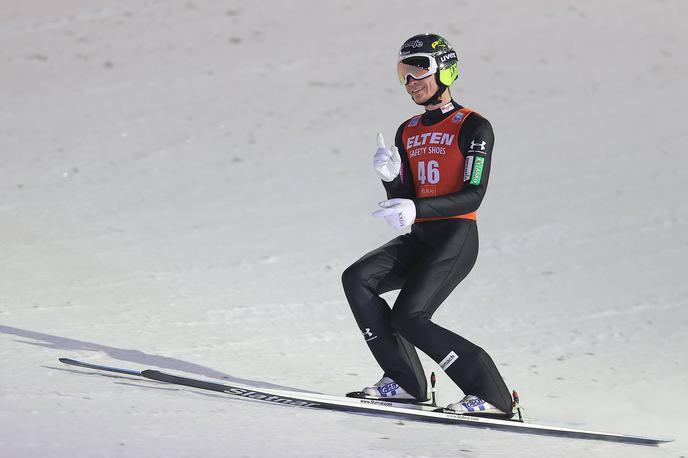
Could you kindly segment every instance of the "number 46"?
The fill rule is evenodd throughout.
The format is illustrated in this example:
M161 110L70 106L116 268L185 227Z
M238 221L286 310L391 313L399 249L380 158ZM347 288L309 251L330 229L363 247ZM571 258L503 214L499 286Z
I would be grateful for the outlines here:
M429 160L431 161L427 161L427 169L426 166L426 162L422 161L418 162L418 169L417 178L420 184L426 184L426 180L430 184L436 184L440 181L440 177L439 166L438 162L434 160Z

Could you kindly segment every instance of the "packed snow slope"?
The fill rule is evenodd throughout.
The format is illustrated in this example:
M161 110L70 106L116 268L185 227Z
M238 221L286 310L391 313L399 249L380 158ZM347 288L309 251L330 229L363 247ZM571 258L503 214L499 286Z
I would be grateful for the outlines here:
M687 198L688 3L678 0L638 2L462 1L434 4L398 1L350 2L174 0L28 0L0 2L0 447L3 457L140 456L287 456L291 457L490 456L678 457L688 452L688 361L688 215ZM370 163L378 130L390 140L401 122L419 111L395 80L395 52L408 36L429 30L442 34L458 49L462 67L452 92L459 102L482 113L494 124L496 141L490 187L479 213L481 253L473 271L438 311L434 320L483 346L493 356L510 387L519 390L530 419L575 427L671 437L677 441L655 448L529 436L268 405L127 378L104 376L58 364L59 356L133 368L153 367L265 386L273 385L337 394L375 382L381 374L360 336L341 289L340 274L351 262L399 233L369 215L385 195ZM440 373L440 402L454 402L462 393ZM425 357L427 371L442 371Z

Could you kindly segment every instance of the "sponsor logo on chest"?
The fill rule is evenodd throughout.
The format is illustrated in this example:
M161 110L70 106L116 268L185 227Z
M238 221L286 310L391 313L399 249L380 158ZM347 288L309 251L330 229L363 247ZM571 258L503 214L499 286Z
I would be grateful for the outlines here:
M465 116L465 115L463 112L459 111L452 117L452 123L457 124L459 124Z
M426 133L410 136L406 143L406 149L409 150L412 148L425 145L442 145L451 146L453 142L455 135L444 132L426 132Z

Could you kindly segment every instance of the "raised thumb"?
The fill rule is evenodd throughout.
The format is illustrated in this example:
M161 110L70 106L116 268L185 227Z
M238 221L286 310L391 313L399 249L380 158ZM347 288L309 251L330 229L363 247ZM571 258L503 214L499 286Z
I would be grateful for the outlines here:
M382 133L377 133L377 140L378 148L385 148L384 138L383 137Z

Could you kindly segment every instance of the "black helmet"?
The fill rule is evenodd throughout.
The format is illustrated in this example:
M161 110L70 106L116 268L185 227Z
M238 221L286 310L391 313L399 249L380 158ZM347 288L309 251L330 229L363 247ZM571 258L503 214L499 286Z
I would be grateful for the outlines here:
M457 54L443 37L435 34L418 34L406 40L399 50L398 63L398 73L401 84L406 84L409 77L420 79L435 73L439 90L431 99L430 103L439 97L458 77L458 59Z

